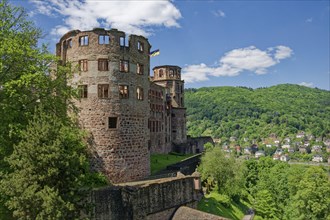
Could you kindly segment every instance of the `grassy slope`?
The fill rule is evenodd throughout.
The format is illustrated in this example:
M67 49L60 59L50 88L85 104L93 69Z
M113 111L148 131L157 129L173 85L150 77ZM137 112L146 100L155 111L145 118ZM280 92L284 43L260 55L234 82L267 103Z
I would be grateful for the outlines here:
M163 154L152 154L150 160L151 169L151 173L152 175L164 169L169 165L174 164L183 160L187 158L192 156L191 154L187 155L181 155Z
M199 202L198 206L198 210L199 210L213 214L235 220L239 220L242 219L248 209L250 205L251 204L245 203L247 202L242 201L238 204L233 202L230 203L230 207L226 207L222 204L221 203L222 199L221 195L216 192L217 191L213 191L208 195L207 195Z

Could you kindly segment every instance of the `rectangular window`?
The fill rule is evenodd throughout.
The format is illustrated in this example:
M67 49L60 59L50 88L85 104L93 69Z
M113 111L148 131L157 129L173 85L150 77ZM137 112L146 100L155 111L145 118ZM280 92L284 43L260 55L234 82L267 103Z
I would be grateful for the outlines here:
M108 120L108 128L117 128L117 117L109 117Z
M87 46L89 42L87 34L86 36L81 36L79 39L79 45L82 46Z
M138 51L143 52L144 50L144 44L142 42L138 41L137 47Z
M101 71L108 71L108 60L106 59L98 59L98 70Z
M67 42L67 46L68 48L72 48L72 39L68 39Z
M142 75L143 75L144 71L144 65L139 63L137 63L137 74Z
M127 99L129 96L128 86L126 85L119 85L119 92L120 98L125 99Z
M80 85L78 86L79 96L81 98L87 98L88 96L88 86L86 85Z
M99 84L98 87L98 97L101 98L109 98L109 84Z
M79 70L83 72L89 71L88 70L88 60L86 59L82 59L84 60L79 60Z
M99 44L109 44L110 42L110 36L106 35L99 35Z
M138 101L139 100L143 100L143 88L139 87L137 87L137 91L136 92Z
M120 60L120 71L123 72L128 72L129 70L129 62L126 60Z
M120 46L125 46L125 37L120 37Z

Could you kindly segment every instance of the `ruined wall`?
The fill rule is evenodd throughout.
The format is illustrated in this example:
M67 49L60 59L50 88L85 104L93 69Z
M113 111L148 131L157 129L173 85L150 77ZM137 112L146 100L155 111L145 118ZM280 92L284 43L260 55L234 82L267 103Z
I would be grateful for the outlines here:
M175 144L173 148L175 152L183 154L191 154L200 153L204 151L204 146L206 143L210 143L214 145L214 141L213 141L212 137L208 136L203 136L205 137L195 137L197 138L187 137L187 138L186 142L181 144Z
M184 108L172 108L171 118L172 128L172 139L174 144L179 144L184 143L187 141L186 124L186 109Z
M108 187L94 191L92 197L92 201L95 205L93 219L101 220L122 219L170 219L170 218L178 207L185 205L196 208L198 202L202 196L199 176L181 176L179 177L161 179L148 181L144 181L132 183L120 184L114 187Z
M167 65L162 66L157 66L153 68L154 74L152 81L157 84L165 88L166 95L170 99L171 111L171 128L170 126L171 134L171 139L174 144L180 144L186 142L186 110L184 107L184 82L181 78L181 68L177 66Z
M80 111L78 116L82 126L91 133L94 156L93 168L104 172L112 182L123 182L141 179L149 175L150 171L148 144L150 134L148 129L149 107L148 99L149 83L149 57L150 45L146 38L141 36L131 35L127 45L125 45L125 33L115 30L95 29L91 31L72 31L63 36L57 46L57 54L63 61L70 62L75 69L75 73L70 83L86 90L81 93L81 100L75 102ZM103 41L98 40L102 37Z
M179 66L165 65L163 66L157 66L153 68L154 74L153 81L158 84L166 88L167 92L170 96L172 100L172 103L171 103L173 107L184 107L184 82L181 78L181 69Z
M169 153L172 149L171 137L168 133L168 129L171 125L170 116L167 112L166 105L166 97L165 88L154 83L150 82L149 98L150 108L150 116L148 125L150 132L150 153Z

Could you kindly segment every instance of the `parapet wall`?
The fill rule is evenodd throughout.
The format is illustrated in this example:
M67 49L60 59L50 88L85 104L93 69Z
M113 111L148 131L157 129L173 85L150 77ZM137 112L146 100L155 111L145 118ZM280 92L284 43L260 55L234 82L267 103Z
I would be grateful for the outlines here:
M92 195L92 201L95 205L93 219L99 220L124 219L170 219L171 217L178 208L183 205L195 208L202 195L200 184L200 179L198 175L186 176L181 174L177 177L162 179L127 183L101 189L94 191Z

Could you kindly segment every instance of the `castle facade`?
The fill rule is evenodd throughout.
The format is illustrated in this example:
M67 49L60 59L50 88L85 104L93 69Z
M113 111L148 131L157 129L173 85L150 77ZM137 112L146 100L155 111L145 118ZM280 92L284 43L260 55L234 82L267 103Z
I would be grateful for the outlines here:
M79 110L79 119L81 126L89 132L91 137L89 142L90 148L93 153L92 164L93 169L103 172L113 183L141 180L150 174L150 153L167 153L172 151L174 145L178 145L187 142L186 127L186 110L184 106L184 82L181 78L181 68L177 66L166 65L153 67L153 76L150 76L150 51L151 45L145 37L134 35L126 36L124 32L115 29L107 30L99 28L89 31L74 30L65 34L56 45L56 55L65 63L69 63L75 68L73 77L68 82L78 88L80 99L74 101Z

